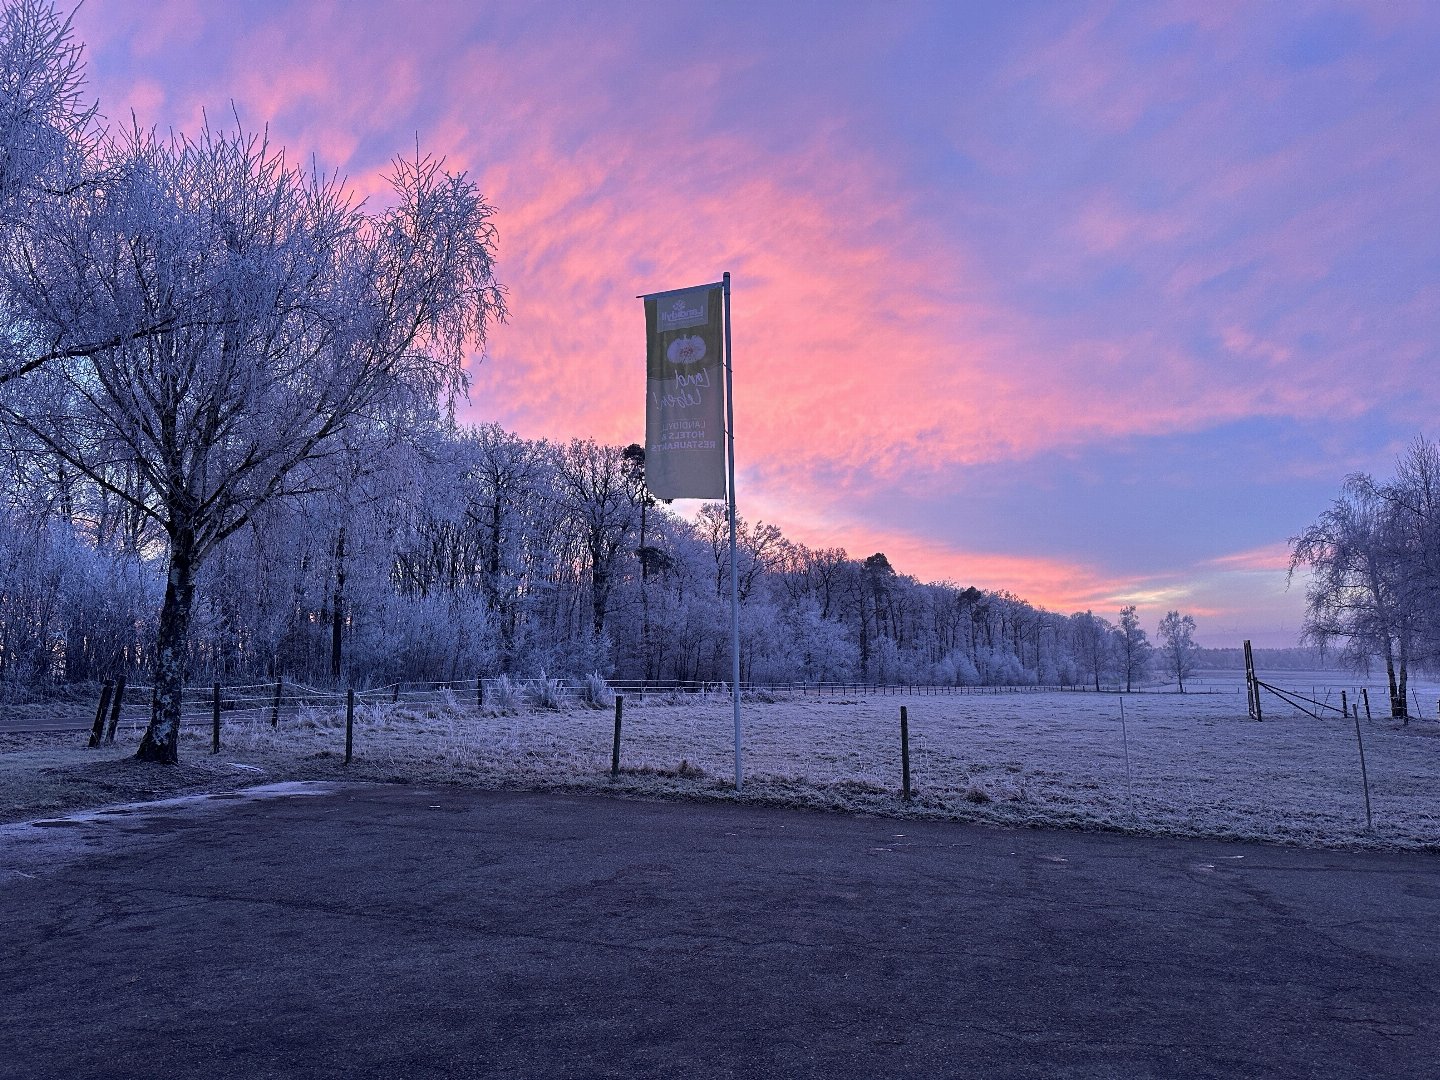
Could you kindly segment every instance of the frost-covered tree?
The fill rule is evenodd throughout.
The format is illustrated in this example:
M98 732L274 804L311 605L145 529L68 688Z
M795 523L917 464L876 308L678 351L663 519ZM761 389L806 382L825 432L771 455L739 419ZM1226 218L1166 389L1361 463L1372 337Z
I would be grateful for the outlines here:
M1101 687L1101 679L1110 673L1113 667L1113 627L1104 619L1087 610L1071 616L1071 635L1075 657L1082 671L1098 692Z
M71 22L43 0L8 0L0 10L0 241L11 250L34 228L42 227L36 213L38 208L70 199L91 172L87 157L93 144L95 105L86 103L83 96L85 80L81 45L74 40ZM62 353L53 342L27 337L23 325L6 318L0 337L0 387Z
M1399 458L1394 478L1374 491L1384 508L1385 527L1382 536L1382 555L1395 586L1395 597L1401 616L1397 642L1400 661L1397 680L1392 670L1390 681L1392 715L1409 719L1407 688L1408 666L1440 667L1440 446L1421 437Z
M1121 609L1119 623L1115 630L1117 650L1120 667L1125 676L1126 692L1130 692L1135 682L1144 678L1149 669L1154 650L1148 639L1146 631L1142 628L1135 605L1129 605Z
M1413 615L1416 626L1416 662L1433 667L1440 665L1440 444L1421 436L1397 460L1395 476L1379 488L1377 494L1385 504L1390 523L1387 554L1399 567L1403 604Z
M47 0L8 0L0 10L0 204L9 220L24 216L25 201L48 196L63 196L85 175L81 164L93 138L94 104L84 101L85 77L81 45L74 40L71 18L61 16Z
M777 563L782 553L783 537L777 527L761 522L753 524L739 516L736 523L736 563L739 599L742 603L746 602L762 577ZM705 503L697 516L696 527L709 549L716 595L726 599L730 594L729 510L724 502Z
M466 528L479 536L483 590L497 622L507 671L517 659L523 616L522 604L545 545L536 543L552 510L547 504L554 502L553 471L549 461L551 450L549 443L523 440L492 424L461 433L459 443L463 453L462 492L465 499Z
M1365 473L1347 477L1340 495L1316 522L1292 540L1291 575L1303 567L1310 569L1302 639L1323 646L1340 641L1344 659L1359 669L1376 657L1385 664L1393 717L1407 717L1408 673L1413 664L1440 661L1440 448L1422 437L1399 459L1395 476L1384 484Z
M1341 494L1316 522L1292 540L1291 574L1306 566L1311 572L1306 591L1306 615L1301 639L1323 647L1337 640L1343 643L1346 659L1361 665L1371 656L1382 657L1391 681L1393 705L1397 665L1403 673L1408 657L1411 628L1394 562L1385 557L1387 522L1384 504L1378 498L1369 477L1351 476Z
M606 619L628 536L639 520L639 505L636 489L630 481L627 463L621 448L575 438L559 452L555 463L559 492L580 545L589 578L593 632L598 637L604 633Z
M167 544L166 590L157 633L154 714L137 756L173 763L197 570L208 555L270 501L326 487L328 461L359 428L405 430L417 411L463 386L462 359L505 309L492 273L495 241L491 209L464 175L450 175L433 159L398 160L392 174L393 206L371 215L355 204L337 181L291 167L281 154L255 135L205 129L196 140L135 130L101 148L106 181L41 209L40 219L7 254L6 300L24 337L53 356L30 372L2 408L5 422L157 524ZM123 490L112 478L122 462L138 483Z
M1180 692L1184 694L1184 680L1195 669L1197 646L1194 640L1196 625L1193 616L1171 610L1161 619L1158 629L1160 652L1167 672L1176 676Z

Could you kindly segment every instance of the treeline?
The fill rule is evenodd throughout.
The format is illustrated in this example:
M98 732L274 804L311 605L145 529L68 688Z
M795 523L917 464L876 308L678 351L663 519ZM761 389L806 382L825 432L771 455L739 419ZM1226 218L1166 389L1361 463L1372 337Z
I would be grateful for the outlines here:
M1313 646L1288 648L1254 648L1253 655L1257 670L1316 671L1333 669L1343 661L1337 651ZM1196 652L1195 667L1199 670L1222 670L1236 672L1245 670L1243 647L1228 648L1199 648Z
M645 490L643 450L575 440L562 444L523 439L494 425L454 429L435 421L401 441L352 447L325 490L271 502L219 545L197 573L186 667L193 679L231 681L275 677L359 685L464 678L480 673L602 675L647 680L726 680L730 674L728 522L723 504L706 504L692 523L656 501ZM1145 680L1153 657L1133 608L1116 624L1090 613L1056 615L1012 595L945 582L923 583L895 568L881 552L856 559L840 548L815 549L789 540L774 525L738 521L742 678L748 682L872 681L889 683L1110 685ZM145 672L154 666L157 616L166 586L166 536L134 504L32 446L11 452L0 465L5 514L0 529L0 682L24 689Z

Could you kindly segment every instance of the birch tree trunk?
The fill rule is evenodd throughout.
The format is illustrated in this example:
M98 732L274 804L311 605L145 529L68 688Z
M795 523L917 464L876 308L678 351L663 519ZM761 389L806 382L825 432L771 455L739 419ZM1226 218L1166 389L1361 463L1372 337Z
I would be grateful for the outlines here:
M178 763L178 731L181 717L186 670L187 641L194 597L194 573L196 565L196 539L194 528L179 528L172 533L169 567L166 590L157 632L157 654L154 679L155 691L149 724L135 756L141 760L165 764Z

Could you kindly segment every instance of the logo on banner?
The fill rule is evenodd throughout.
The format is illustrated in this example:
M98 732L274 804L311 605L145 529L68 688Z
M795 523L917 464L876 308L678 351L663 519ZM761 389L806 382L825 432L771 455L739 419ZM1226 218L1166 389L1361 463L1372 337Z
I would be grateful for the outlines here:
M708 290L698 290L691 293L662 301L657 304L657 327L660 332L671 331L704 324L708 321Z
M678 338L668 346L666 354L668 360L675 365L692 365L703 361L707 352L705 340L698 336L687 336Z

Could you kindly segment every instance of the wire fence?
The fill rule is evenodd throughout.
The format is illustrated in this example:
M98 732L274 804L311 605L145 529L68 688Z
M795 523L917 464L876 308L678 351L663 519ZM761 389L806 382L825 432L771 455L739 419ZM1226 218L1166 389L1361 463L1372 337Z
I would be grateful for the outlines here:
M213 723L217 711L223 723L264 720L275 726L305 710L342 709L353 691L355 705L433 706L518 708L528 704L548 707L569 701L608 706L618 694L639 705L650 699L669 701L728 699L732 694L727 682L696 680L621 680L567 679L538 677L516 678L501 675L458 680L404 681L357 689L316 687L280 679L272 682L186 686L181 695L181 723L187 724ZM1093 686L1029 685L958 686L846 681L834 682L741 683L742 698L750 700L841 697L951 697L1054 693L1095 693ZM150 722L155 687L145 684L126 684L121 701L105 704L114 731L138 733ZM1128 692L1140 693L1164 690L1164 684L1148 684ZM1123 693L1124 687L1105 685L1100 692ZM1220 693L1211 688L1200 693Z
M730 685L724 681L522 677L499 675L447 680L403 681L352 689L356 706L394 705L415 708L437 707L510 710L531 707L551 708L570 702L608 707L616 694L637 705L653 700L676 702L730 699ZM182 696L181 723L189 725L215 722L217 712L223 724L265 720L273 727L305 711L343 710L350 688L319 687L281 678L273 681L185 686ZM958 685L851 681L741 683L743 700L848 700L879 698L949 698L1062 693L1084 695L1097 693L1095 685ZM108 742L119 733L141 733L152 716L154 687L142 683L114 687L123 692L118 702L102 692L103 718L96 715L96 730L108 729ZM84 706L74 702L48 714L8 715L0 729L12 731L77 729L86 719ZM1389 712L1388 694L1355 686L1345 699L1351 713L1372 704L1375 720L1383 720ZM1318 711L1340 711L1341 689L1323 686L1293 691ZM1186 695L1243 695L1244 682L1197 680L1187 683ZM1101 683L1100 694L1166 694L1178 691L1174 683L1151 681L1126 687L1120 684ZM1422 720L1427 713L1414 693L1409 717Z
M1299 840L1314 836L1425 845L1440 842L1440 813L1434 802L1437 726L1433 721L1405 725L1376 709L1373 719L1333 688L1336 709L1320 708L1333 689L1317 684L1305 709L1278 706L1259 723L1247 717L1242 680L1217 677L1211 686L1149 684L1139 693L1098 693L1091 687L953 687L845 682L744 685L746 780L766 799L880 812L900 801L924 811L1004 823L1108 825ZM181 700L187 756L203 747L230 755L212 767L329 776L340 758L359 760L356 776L570 788L622 783L643 791L681 784L725 790L732 765L728 685L722 682L526 679L498 676L338 689L283 680L187 687ZM109 741L135 746L150 720L152 687L141 683L94 713L113 722ZM78 732L94 705L75 701L67 723L27 729Z

